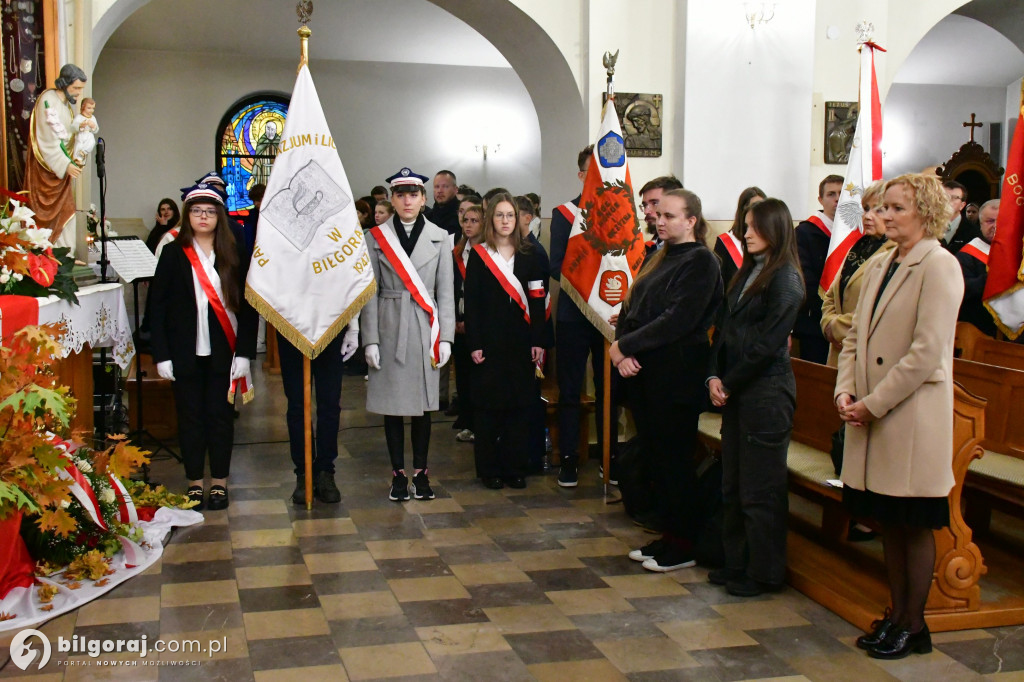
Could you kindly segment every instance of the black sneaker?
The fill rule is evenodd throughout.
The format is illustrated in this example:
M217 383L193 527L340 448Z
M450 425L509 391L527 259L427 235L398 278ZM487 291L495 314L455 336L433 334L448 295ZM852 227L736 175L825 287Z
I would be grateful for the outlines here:
M340 502L341 496L340 492L336 485L333 472L325 471L320 471L315 474L314 485L314 493L316 498L321 502L331 504L335 504Z
M678 545L670 543L665 543L660 551L656 552L653 557L644 561L642 565L645 569L656 572L668 572L684 568L694 567L697 563L692 553L681 549Z
M393 478L389 494L389 499L393 501L407 501L409 498L409 492L408 488L409 482L407 477L403 471L393 471Z
M296 505L304 505L306 501L305 496L305 474L296 474L296 485L291 497L292 503Z
M569 488L578 486L578 474L576 465L563 464L561 465L557 482L559 486Z
M743 572L737 569L719 568L710 571L707 576L708 582L715 585L724 586L730 582L738 579L743 576Z
M412 481L412 487L415 499L420 500L430 500L436 497L430 486L428 477L427 470L423 470L415 474Z
M726 587L727 591L730 595L744 597L753 597L769 592L777 592L784 588L782 584L767 583L755 580L744 574L744 575L737 579L728 581Z
M618 468L614 459L613 461L612 459L610 467L609 484L617 486L619 485L618 476ZM604 474L603 463L599 465L599 477L603 482Z
M634 561L643 562L653 558L657 553L663 549L665 545L664 539L660 538L651 542L639 549L630 551L628 557Z

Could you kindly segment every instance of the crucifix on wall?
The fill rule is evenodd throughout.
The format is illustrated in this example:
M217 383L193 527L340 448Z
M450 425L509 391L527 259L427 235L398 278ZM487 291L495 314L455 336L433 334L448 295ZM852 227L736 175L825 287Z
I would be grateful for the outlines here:
M970 127L970 141L974 143L975 128L979 128L983 126L983 123L976 122L976 113L971 113L969 122L964 122L962 127Z

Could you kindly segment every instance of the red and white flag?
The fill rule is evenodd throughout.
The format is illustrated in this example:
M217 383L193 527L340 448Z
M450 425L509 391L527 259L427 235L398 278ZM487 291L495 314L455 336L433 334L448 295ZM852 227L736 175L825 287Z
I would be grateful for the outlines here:
M849 250L863 234L861 199L866 188L882 177L882 124L881 109L874 63L874 51L883 49L872 42L865 42L861 47L859 113L844 182L833 223L828 253L819 284L822 293L826 292L840 273Z
M259 217L256 240L246 284L246 298L260 314L307 357L314 358L348 325L377 289L356 210L355 201L307 65L302 64L296 81L278 155L275 159Z
M1003 183L995 237L991 246L988 263L988 273L983 299L986 308L991 312L998 327L1009 339L1016 340L1024 330L1024 265L1021 258L1024 253L1024 85L1022 85L1022 97L1017 124L1008 156Z
M585 315L609 341L614 340L614 329L607 321L612 314L616 313L644 260L644 241L637 217L624 142L613 100L609 99L605 106L601 125L585 179L578 212L573 223L561 271L562 293L569 295Z

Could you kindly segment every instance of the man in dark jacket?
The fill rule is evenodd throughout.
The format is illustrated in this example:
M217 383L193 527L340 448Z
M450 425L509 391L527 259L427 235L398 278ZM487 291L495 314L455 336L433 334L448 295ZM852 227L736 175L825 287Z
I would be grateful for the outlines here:
M997 332L997 327L990 312L983 306L982 297L987 279L987 267L990 247L995 235L1000 201L996 198L983 204L979 213L980 236L965 244L955 255L961 267L965 282L964 296L957 319L972 324L985 334L994 338Z
M427 212L426 217L432 222L446 230L450 234L457 238L461 234L458 214L459 200L457 196L457 184L456 177L452 171L446 170L440 170L433 179L433 191L435 203Z
M966 187L958 182L950 180L942 183L950 202L953 212L953 217L942 238L943 245L949 252L956 254L965 245L975 239L980 237L980 230L977 225L963 218L962 212L966 204Z
M818 201L823 208L796 227L797 247L806 290L805 301L799 312L793 331L793 337L799 341L801 359L821 364L826 364L829 349L829 345L820 328L822 300L818 292L831 238L832 224L844 180L840 175L829 175L819 183Z

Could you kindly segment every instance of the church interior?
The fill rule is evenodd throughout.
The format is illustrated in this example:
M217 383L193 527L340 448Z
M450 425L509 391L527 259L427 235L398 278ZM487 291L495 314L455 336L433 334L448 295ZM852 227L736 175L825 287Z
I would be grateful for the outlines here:
M473 444L456 442L451 417L436 412L430 442L435 500L390 502L382 417L366 411L363 374L344 376L337 479L341 504L294 506L282 383L273 347L252 363L257 399L237 409L229 509L205 512L203 524L174 530L160 561L95 601L36 626L52 639L224 639L224 650L210 658L166 653L153 667L100 667L128 655L57 652L46 669L22 671L10 663L11 631L0 633L0 679L25 676L40 680L635 680L966 680L1024 680L1024 355L981 355L991 340L957 337L957 353L978 363L955 407L956 525L938 544L946 554L928 602L933 652L892 662L869 659L853 644L886 605L881 541L853 543L837 538L847 523L817 464L790 465L790 566L786 589L754 598L732 597L709 583L705 567L649 574L626 555L653 538L627 517L615 487L603 486L593 442L576 488L558 487L557 467L528 477L526 489L483 490L474 476ZM1020 110L1024 65L1024 5L1018 0L629 0L313 0L308 64L351 189L361 197L403 165L430 177L442 168L481 192L497 186L541 195L541 243L548 246L552 209L580 193L576 156L598 133L608 75L601 56L618 51L614 90L654 101L649 148L628 158L634 189L656 176L674 175L701 198L714 238L729 228L741 189L755 185L786 202L796 220L818 209L818 182L845 169L849 147L834 144L859 93L858 25L870 21L882 110L884 178L921 171L960 181L976 205L998 197ZM7 189L23 184L30 93L50 87L61 64L77 63L88 76L84 94L94 100L106 160L103 178L92 162L74 183L79 258L93 249L85 215L101 203L114 231L147 239L160 198L173 197L214 168L228 181L229 210L241 219L253 208L246 191L261 174L260 151L251 152L243 173L226 134L257 104L279 115L253 118L250 151L285 119L299 56L295 2L284 0L3 0L5 87L3 172ZM809 366L798 371L798 394L824 405L798 410L793 437L806 449L828 452L834 377ZM171 451L176 449L170 390L151 382L143 417ZM182 465L164 449L155 451L148 476L176 491L187 487ZM9 35L10 18L39 17L31 54ZM123 298L134 327L137 301L126 284ZM710 445L714 424L702 422L702 442Z

